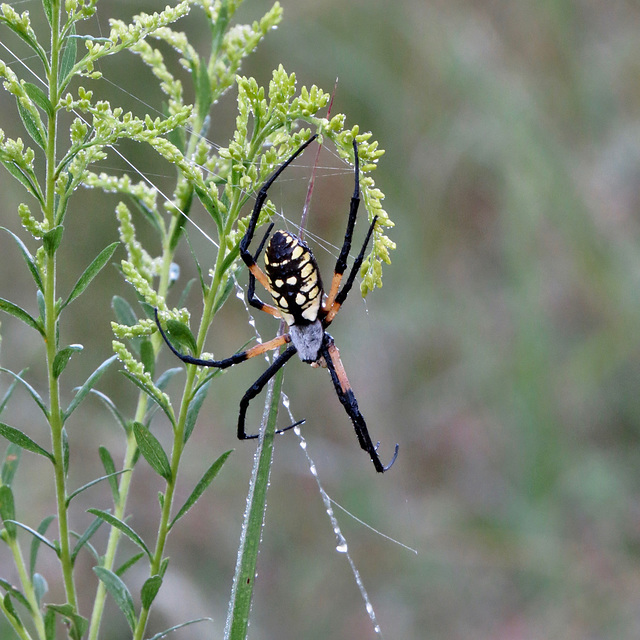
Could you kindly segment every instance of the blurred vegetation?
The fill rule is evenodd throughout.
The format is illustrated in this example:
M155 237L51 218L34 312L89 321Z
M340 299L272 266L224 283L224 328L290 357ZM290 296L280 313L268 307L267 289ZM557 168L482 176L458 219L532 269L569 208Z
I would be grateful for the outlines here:
M264 83L279 63L298 74L299 82L330 89L337 76L336 108L372 130L386 150L375 179L387 196L385 206L397 224L391 235L398 245L382 288L362 303L353 295L332 329L373 437L381 440L382 457L399 441L400 457L391 472L376 478L324 374L291 362L284 384L297 415L306 417L305 434L328 494L367 523L419 550L418 557L341 515L341 522L386 638L464 640L640 638L640 393L640 355L636 338L640 324L640 126L640 6L621 0L613 5L582 0L506 1L283 0L284 20L242 70ZM278 439L250 638L372 638L373 631L344 558L336 553L329 522L294 436ZM158 602L168 618L151 622L159 629L176 620L212 614L217 638L224 618L253 448L234 441L237 402L262 366L258 362L225 375L207 407L229 430L209 433L204 412L194 437L192 481L205 469L197 448L237 448L212 492L204 496L170 544L173 570ZM89 191L69 215L85 215L87 232L65 240L68 256L78 264L69 281L106 242L116 238L115 200ZM328 241L341 244L352 176L341 166L339 177L318 176L309 227ZM113 95L139 113L161 100L137 59L110 60L104 71L118 86L95 82L97 90ZM115 270L99 282L105 288L102 308L79 301L74 335L101 335L105 353L95 362L72 362L88 372L110 353L109 299L124 288ZM98 411L75 420L86 449L72 452L87 465L85 476L74 461L79 484L94 472L98 444L116 441L115 427ZM212 333L212 349L224 356L253 335L240 302L225 309ZM19 304L21 286L29 280L8 237L1 237L2 287ZM34 348L15 321L2 318L2 360ZM281 183L273 196L293 219L304 201L305 180ZM2 223L14 228L19 190L1 173ZM140 149L130 148L126 156L148 175L167 171ZM8 136L20 127L11 99L0 93L0 110ZM108 1L123 16L159 8L158 2ZM158 509L151 474L148 495L132 495L131 511ZM264 12L271 2L248 1L239 20ZM222 106L230 123L236 97L229 94ZM226 145L224 115L212 129ZM24 479L24 496L38 486L36 476ZM114 372L104 384L129 389ZM264 335L275 330L272 321L259 317ZM206 254L206 243L193 235L198 256ZM180 638L202 637L201 629L181 632ZM192 260L184 247L184 278ZM50 506L33 501L33 509L47 513ZM326 274L332 259L319 256Z

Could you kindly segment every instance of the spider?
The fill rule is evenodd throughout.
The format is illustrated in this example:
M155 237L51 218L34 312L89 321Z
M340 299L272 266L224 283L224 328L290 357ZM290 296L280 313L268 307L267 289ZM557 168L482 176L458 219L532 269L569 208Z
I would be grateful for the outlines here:
M270 225L254 256L249 250L258 219L267 197L268 190L288 165L316 139L317 133L303 144L275 170L259 190L247 230L240 244L240 255L249 270L248 303L254 307L284 321L288 327L288 332L222 360L205 360L180 353L171 343L160 325L157 308L154 316L159 331L170 350L186 364L224 369L285 345L289 345L245 393L240 402L237 436L241 440L257 438L258 434L247 434L245 430L245 417L250 401L258 395L273 376L297 353L302 361L316 367L327 367L337 395L352 422L361 448L368 453L377 472L382 473L388 470L396 460L399 447L396 443L394 456L386 467L380 460L377 450L380 443L373 444L333 339L326 330L332 322L351 289L361 265L377 219L373 218L360 252L356 258L344 285L340 288L346 268L359 204L359 165L357 141L353 141L355 164L355 189L352 197L344 242L337 260L329 292L325 297L320 273L315 259L309 247L298 237L286 231L277 231L272 235L265 252L265 272L256 263L274 226ZM256 279L270 293L274 304L265 304L255 294ZM302 420L275 433L281 433L301 424Z

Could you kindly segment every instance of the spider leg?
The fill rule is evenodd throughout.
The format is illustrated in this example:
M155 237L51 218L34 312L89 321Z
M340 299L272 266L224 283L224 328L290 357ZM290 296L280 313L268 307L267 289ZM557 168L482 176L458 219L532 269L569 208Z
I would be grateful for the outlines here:
M273 362L247 391L240 402L240 407L237 432L237 437L241 440L258 438L260 434L247 434L245 428L245 420L246 414L249 404L262 390L269 381L286 362L298 351L292 344L282 353ZM304 422L303 419L283 429L277 430L276 433L282 433Z
M290 163L311 144L311 142L317 138L317 133L304 143L285 161L280 165L266 181L260 189L258 193L250 221L244 236L240 244L240 255L247 266L261 283L263 282L258 273L254 273L255 260L248 249L254 234L258 219L261 211L267 198L268 190L273 183Z
M377 452L379 441L375 447L369 435L365 421L359 409L357 401L348 380L337 349L332 338L326 333L325 338L321 349L321 353L326 362L337 394L352 422L361 448L369 454L377 472L382 473L388 470L395 463L400 445L396 444L393 458L386 466L382 464Z
M162 337L169 348L179 359L188 364L209 367L216 367L222 369L226 368L262 354L268 351L273 350L291 341L289 334L284 334L266 342L258 344L246 350L237 353L223 360L206 360L180 353L170 342L159 321L158 312L157 307L155 310L155 318L156 324Z
M337 295L341 281L347 265L347 260L351 247L352 238L356 220L360 200L359 177L359 163L357 142L354 138L353 142L354 154L355 183L354 192L351 198L347 227L342 248L337 259L333 277L329 293L326 301L327 309L331 307Z
M328 297L326 307L326 314L324 322L325 328L332 322L346 298L353 285L364 259L364 255L377 221L378 217L374 216L367 233L361 249L353 264L349 274L347 280L342 288L337 294L330 305Z
M265 303L255 295L255 287L256 277L251 269L249 272L249 280L247 294L247 300L250 305L275 317L279 318L283 317L280 312L275 306ZM258 249L253 257L255 268L259 269L256 264L258 258L264 247L272 229L275 223L271 223L268 228ZM267 283L266 289L270 292L270 288Z

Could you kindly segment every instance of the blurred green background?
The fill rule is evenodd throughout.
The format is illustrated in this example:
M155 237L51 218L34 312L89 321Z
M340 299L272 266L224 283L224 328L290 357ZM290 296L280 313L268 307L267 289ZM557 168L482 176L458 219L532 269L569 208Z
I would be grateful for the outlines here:
M400 443L398 462L387 475L377 476L332 391L328 375L291 361L284 383L296 417L307 417L304 433L326 491L339 503L376 529L418 550L418 556L337 512L386 638L409 640L634 639L640 637L640 217L640 8L636 2L473 0L282 0L285 18L242 69L264 85L280 62L300 80L331 91L338 77L334 109L371 132L387 152L373 177L386 194L385 207L397 225L390 234L398 246L384 275L384 287L362 302L354 292L332 329L374 440L380 439L383 460ZM361 640L375 637L345 557L338 553L327 516L295 436L278 439L250 633L251 640L335 638ZM185 639L221 637L254 447L234 440L237 402L264 366L259 362L229 371L213 388L193 439L181 484L184 498L213 459L229 447L236 449L217 481L170 538L170 576L158 599L150 632L202 615L214 616L214 624L178 632ZM61 340L97 345L71 362L66 380L81 380L110 354L110 296L132 294L112 268L75 304ZM68 290L98 250L117 237L113 196L81 191L72 202L62 253L61 291ZM98 473L97 445L108 445L116 457L123 448L121 435L98 403L79 412L70 430L72 453L71 485L81 485ZM309 228L337 246L341 243L353 179L348 167L328 155L332 170L319 171ZM84 85L138 113L159 108L161 96L139 59L122 54L101 68L114 84L87 81ZM32 526L53 509L46 463L24 456L19 479L19 515ZM2 317L2 365L17 368L30 365L30 381L44 393L40 347L15 319ZM29 275L7 235L0 237L0 295L35 310ZM131 524L145 537L153 536L158 511L156 478L141 462L130 504ZM233 299L211 329L211 350L226 356L252 335L242 304ZM310 166L273 190L272 197L293 220L301 209ZM102 0L100 22L87 25L96 36L107 31L106 17L160 9L165 2ZM23 395L15 398L4 419L47 441L40 417ZM225 145L232 130L235 96L230 92L215 114L208 138ZM15 208L23 196L14 180L1 173L2 224L17 231ZM120 150L160 186L167 169L140 146ZM87 506L109 507L108 488L98 488L75 506L76 529L87 526ZM101 386L131 408L135 390L113 370ZM2 92L0 111L7 136L21 135L14 102ZM207 29L196 15L181 24L207 52ZM251 22L271 5L267 0L247 0L237 19ZM126 638L125 622L114 607L105 640ZM54 562L41 566L55 597L59 592ZM11 3L42 21L38 1ZM185 280L192 271L190 253L183 246L181 266ZM208 244L192 233L198 255L206 265ZM114 155L100 167L115 173L125 168ZM86 559L86 602L93 592L90 561ZM267 338L276 328L270 317L257 324ZM332 256L317 250L325 274L332 269ZM0 548L1 574L10 573L10 557ZM16 52L24 51L3 32L2 40Z

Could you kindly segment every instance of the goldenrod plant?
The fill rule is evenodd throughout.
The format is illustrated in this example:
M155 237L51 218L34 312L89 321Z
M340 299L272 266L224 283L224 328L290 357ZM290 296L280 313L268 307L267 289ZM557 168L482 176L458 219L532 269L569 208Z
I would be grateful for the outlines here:
M5 90L13 95L27 136L10 139L0 129L0 161L29 195L17 210L22 232L3 229L14 240L34 283L38 316L2 297L0 305L11 322L20 321L41 340L49 387L39 390L21 362L4 363L1 371L7 388L0 411L9 405L15 388L24 387L49 426L50 444L37 443L28 425L0 424L6 446L0 484L1 537L14 561L18 584L0 578L0 608L17 639L100 638L106 597L111 596L126 619L135 640L143 639L153 603L168 569L167 536L213 481L231 452L211 453L213 461L184 503L177 505L175 490L183 456L205 398L218 372L188 365L181 397L173 398L166 393L167 384L182 368L158 372L155 361L163 344L152 315L156 307L173 340L200 358L212 320L232 291L239 268L239 243L246 228L251 200L266 178L305 140L316 133L346 161L353 163L354 139L358 141L361 196L370 221L377 216L371 248L360 269L362 295L381 285L382 267L395 245L384 233L392 224L381 204L383 196L370 177L382 152L369 133L360 133L357 125L345 129L345 115L326 116L330 95L315 86L297 88L295 75L276 68L267 87L238 74L242 61L283 18L279 3L251 25L234 25L233 17L242 0L185 0L152 15L140 14L129 24L112 19L110 34L101 38L82 33L98 9L98 0L41 0L49 33L35 33L28 12L19 13L7 4L0 5L0 27L12 32L33 51L39 64L36 83L25 66L0 60L0 74ZM124 249L120 270L135 295L112 295L114 350L85 381L70 380L64 371L70 359L93 345L60 344L60 327L79 295L91 295L93 278ZM271 459L269 438L274 434L281 379L276 379L267 408L268 420L249 491L250 497L225 633L229 639L246 637ZM121 239L109 243L82 272L71 291L59 291L56 273L66 267L59 256L67 225L79 224L76 216L66 216L79 186L118 194L122 199L116 207ZM122 427L123 441L119 464L105 446L98 450L105 471L79 489L68 484L69 454L74 444L64 425L88 394L99 397ZM166 97L163 117L137 117L92 95L101 78L100 60L117 54L124 65L132 52L148 66ZM174 254L196 205L208 212L217 248L213 268L205 274L196 260L202 306L193 334L189 327L193 313L183 305L185 291L177 291ZM125 139L146 145L178 170L174 191L164 198L149 180L92 172L92 165L108 156ZM35 523L26 507L14 504L13 481L33 457L20 458L23 451L40 456L50 463L55 514ZM163 480L156 539L144 540L128 522L127 503L132 491L146 491L146 486L135 487L135 467L141 456ZM101 481L111 487L112 504L88 508L94 519L87 529L76 534L68 512L71 500ZM128 417L119 400L98 387L102 374L119 363L138 397L134 413ZM81 610L76 587L76 559L79 553L94 553L95 593L90 610ZM179 20L192 11L203 14L211 28L211 46L207 54L199 53L179 29ZM57 558L66 601L55 604L47 601L47 584L60 578L39 573L38 552L48 546ZM237 91L236 130L230 133L212 128L211 114L223 92ZM192 85L187 91L154 41L161 41L177 52ZM150 223L159 240L160 254L155 254L137 238L137 219ZM148 567L148 577L138 594L127 584L127 570L138 562ZM152 418L164 419L171 425L172 441L168 452L153 432ZM115 556L124 535L139 551L117 565ZM101 524L110 528L105 548L97 551L91 542ZM275 212L273 204L267 203L260 224ZM73 394L70 404L63 406L61 389ZM25 561L24 547L31 546L29 562Z

